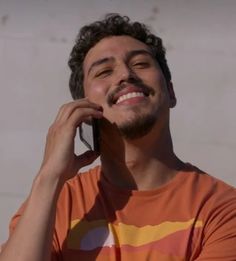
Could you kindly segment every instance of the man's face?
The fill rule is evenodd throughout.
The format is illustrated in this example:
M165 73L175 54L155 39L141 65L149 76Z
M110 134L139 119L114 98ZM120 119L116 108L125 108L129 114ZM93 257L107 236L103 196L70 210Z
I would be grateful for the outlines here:
M88 97L91 101L103 106L104 116L108 121L117 125L123 135L128 138L136 138L145 134L154 126L156 122L163 122L168 116L170 104L170 100L165 79L157 61L154 59L153 55L147 45L129 36L113 36L102 39L94 47L90 49L85 58L83 67L84 73L84 86L85 97Z

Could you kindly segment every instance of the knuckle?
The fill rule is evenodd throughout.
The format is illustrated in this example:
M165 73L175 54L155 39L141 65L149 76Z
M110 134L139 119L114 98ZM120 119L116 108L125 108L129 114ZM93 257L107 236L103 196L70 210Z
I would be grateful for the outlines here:
M51 134L53 134L57 132L60 127L60 125L63 125L61 124L56 123L58 122L54 122L49 128L49 129L48 133Z
M60 112L64 111L64 110L67 106L67 104L64 104L60 106L59 110Z
M48 133L50 133L54 132L55 126L54 125L56 124L52 124L49 128Z
M52 136L53 136L55 132L55 128L54 125L51 125L49 128L47 135L47 139L48 139Z

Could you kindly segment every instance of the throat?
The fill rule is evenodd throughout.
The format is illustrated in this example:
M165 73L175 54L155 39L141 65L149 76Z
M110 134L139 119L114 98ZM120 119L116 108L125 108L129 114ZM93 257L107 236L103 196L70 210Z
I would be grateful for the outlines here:
M129 161L124 164L116 162L116 164L103 164L103 172L107 180L112 184L122 189L135 190L143 191L144 190L151 190L159 188L167 183L176 176L179 171L183 166L183 165L179 163L179 166L175 168L171 168L162 163L155 160L151 160L147 161L140 162L133 161Z

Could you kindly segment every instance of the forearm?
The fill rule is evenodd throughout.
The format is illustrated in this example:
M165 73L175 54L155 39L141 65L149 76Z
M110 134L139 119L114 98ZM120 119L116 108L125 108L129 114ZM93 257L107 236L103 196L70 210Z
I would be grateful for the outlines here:
M33 184L31 192L27 202L27 205L23 214L13 233L6 244L0 256L0 261L40 261L46 261L50 260L50 256L55 220L56 204L61 187L56 180L49 180L48 175L44 175L44 173L40 173L36 178Z
M71 102L62 106L54 122L49 129L47 137L44 156L40 172L33 184L30 196L29 196L26 207L14 231L5 245L0 256L0 261L46 261L50 260L50 255L52 244L53 232L55 221L56 206L58 197L63 184L69 179L73 177L78 173L79 169L93 162L98 156L95 152L89 151L77 156L74 151L74 141L77 129L80 124L91 117L98 118L102 118L103 116L100 106L91 102L86 98Z

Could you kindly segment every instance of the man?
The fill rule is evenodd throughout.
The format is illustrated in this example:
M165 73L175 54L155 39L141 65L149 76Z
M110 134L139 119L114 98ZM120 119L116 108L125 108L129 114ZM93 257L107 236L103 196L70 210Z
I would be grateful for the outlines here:
M72 51L69 63L72 73L70 81L70 87L74 101L62 106L48 133L43 163L33 184L31 192L26 202L20 209L11 222L11 232L0 256L0 261L85 260L223 260L236 260L236 194L235 189L201 171L189 164L182 163L174 154L169 126L170 108L175 106L176 100L171 80L171 75L166 61L164 48L161 39L151 34L145 26L137 22L131 23L128 18L114 14L106 16L104 20L96 22L82 28ZM78 156L74 154L74 140L78 126L92 118L99 119L101 165L79 175L79 170L92 162L98 157L97 153L90 151Z

